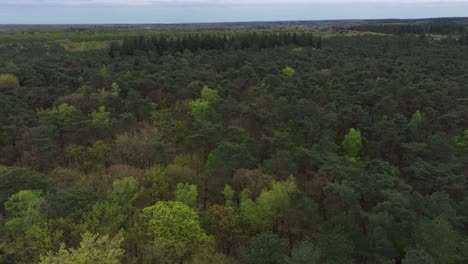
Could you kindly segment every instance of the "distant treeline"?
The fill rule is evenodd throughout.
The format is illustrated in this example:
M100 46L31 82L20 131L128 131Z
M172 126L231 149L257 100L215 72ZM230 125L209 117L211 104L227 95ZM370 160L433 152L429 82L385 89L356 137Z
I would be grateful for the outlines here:
M468 45L468 31L467 33L461 36L460 35L459 42L460 44L464 45Z
M460 34L466 31L466 26L462 24L459 24L451 22L440 22L434 23L406 24L373 24L353 26L349 27L348 29L359 31L368 31L381 33L394 34Z
M141 35L125 38L121 43L117 42L112 43L110 49L110 54L113 58L116 54L125 55L134 55L136 51L141 51L149 53L154 52L161 54L165 52L181 52L185 51L235 49L260 49L291 45L298 46L310 46L320 49L322 44L321 38L313 36L313 34L304 32L300 33L280 32L276 33L248 33L232 35L208 34L192 34L174 37L170 37L162 35L148 36Z

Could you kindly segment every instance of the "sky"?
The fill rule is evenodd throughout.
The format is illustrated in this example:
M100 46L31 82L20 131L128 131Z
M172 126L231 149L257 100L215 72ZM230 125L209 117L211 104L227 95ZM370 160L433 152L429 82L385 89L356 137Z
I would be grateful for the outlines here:
M192 23L215 22L304 20L345 19L417 18L440 17L457 17L468 16L468 0L0 0L0 24L110 24L165 23Z

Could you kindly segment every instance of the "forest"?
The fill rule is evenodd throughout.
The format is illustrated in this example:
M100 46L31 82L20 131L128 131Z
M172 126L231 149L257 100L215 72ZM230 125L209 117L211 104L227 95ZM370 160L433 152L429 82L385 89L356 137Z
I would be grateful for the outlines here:
M426 21L388 21L310 22L152 27L113 26L63 27L19 27L0 29L0 264L151 264L460 264L468 262L468 20L435 19Z

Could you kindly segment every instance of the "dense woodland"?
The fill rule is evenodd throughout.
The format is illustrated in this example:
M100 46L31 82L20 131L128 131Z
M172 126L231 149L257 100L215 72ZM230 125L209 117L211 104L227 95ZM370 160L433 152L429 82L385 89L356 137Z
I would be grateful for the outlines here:
M405 34L396 31L393 24L382 27L379 21L338 30L307 25L261 29L234 26L221 29L172 29L128 30L91 28L78 31L31 29L0 32L0 104L0 263L83 264L152 263L219 264L375 264L460 264L468 262L468 37L464 23L449 29L445 21L432 21L442 23L443 32L414 31L415 24L404 25Z

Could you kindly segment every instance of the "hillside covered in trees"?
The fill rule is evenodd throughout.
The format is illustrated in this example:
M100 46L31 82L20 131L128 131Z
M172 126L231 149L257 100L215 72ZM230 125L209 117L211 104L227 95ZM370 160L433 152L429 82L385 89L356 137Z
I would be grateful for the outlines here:
M83 264L105 263L262 264L460 264L468 262L468 32L465 19L425 21L389 21L257 24L220 26L153 27L13 28L0 32L0 263Z

